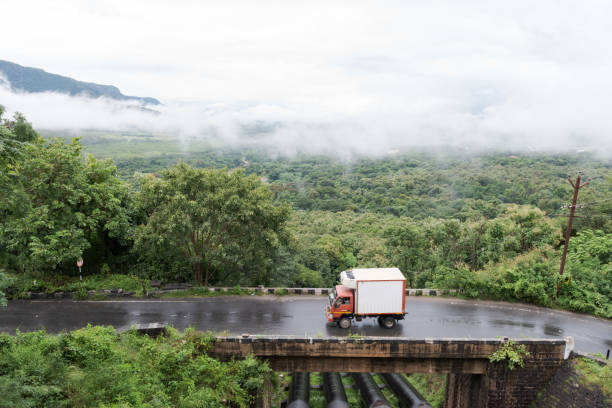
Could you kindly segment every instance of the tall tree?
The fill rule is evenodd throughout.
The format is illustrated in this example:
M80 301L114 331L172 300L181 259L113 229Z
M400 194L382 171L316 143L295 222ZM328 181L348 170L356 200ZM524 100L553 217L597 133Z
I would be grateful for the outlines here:
M0 163L5 171L2 186L5 194L0 201L0 210L2 217L0 224L0 250L20 263L40 271L54 270L63 263L75 262L91 244L92 237L101 235L109 237L122 237L130 226L127 209L128 189L117 177L117 170L111 161L99 161L90 156L84 158L81 145L77 138L68 144L62 139L45 140L36 133L22 115L17 114L12 121L5 120L0 128L4 148Z
M410 223L404 226L391 228L385 232L387 240L386 243L388 251L388 257L393 260L394 264L403 272L407 279L410 287L414 287L416 276L424 270L432 254L428 240L424 230L422 226L415 223Z
M285 233L285 226L289 213L289 208L285 203L278 206L272 204L270 191L255 175L247 176L240 170L235 171L207 169L197 169L182 162L172 168L163 171L160 178L151 175L141 178L141 190L136 199L145 215L145 220L136 231L135 250L145 258L150 251L169 246L181 251L192 264L195 282L208 286L212 271L221 271L233 268L252 270L264 267L266 255L277 248ZM252 268L245 268L243 262L248 262Z

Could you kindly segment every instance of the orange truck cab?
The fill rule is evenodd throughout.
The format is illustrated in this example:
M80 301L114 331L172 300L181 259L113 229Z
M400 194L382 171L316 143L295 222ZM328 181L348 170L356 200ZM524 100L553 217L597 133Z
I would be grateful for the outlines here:
M353 290L347 287L341 285L337 285L329 296L329 304L327 307L327 317L329 322L336 322L346 315L353 315Z
M405 278L398 268L370 268L368 269L354 269L342 272L340 277L342 284L335 287L329 296L325 311L328 322L332 322L345 329L349 328L353 320L360 321L364 318L369 317L376 318L380 326L390 329L396 326L397 321L405 318Z

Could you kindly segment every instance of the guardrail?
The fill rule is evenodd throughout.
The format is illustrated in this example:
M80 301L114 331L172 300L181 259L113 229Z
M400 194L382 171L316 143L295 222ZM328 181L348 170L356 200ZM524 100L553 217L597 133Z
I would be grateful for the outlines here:
M281 295L310 295L319 296L331 294L332 288L306 288L284 287L268 287L259 286L257 287L209 287L207 291L221 293L239 290L245 292L250 292L256 294ZM125 291L120 288L112 288L114 289L92 290L87 291L87 297L92 298L100 297L107 298L127 298L134 297L136 293L129 291ZM34 300L63 299L74 299L78 293L67 291L58 291L53 293L39 292L27 292L23 298ZM433 289L426 288L422 289L406 289L406 296L436 296L453 295L459 292L457 289ZM173 293L192 289L197 287L184 283L163 285L150 291L147 295L149 297L154 297L161 294Z
M293 295L327 295L331 293L332 288L307 288L285 287L267 287L260 286L256 287L208 287L209 292L229 292L238 289L255 293L270 294ZM410 288L406 290L406 296L439 296L455 294L459 291L455 289L436 289L428 288L414 289ZM169 287L163 286L159 289L151 292L153 295L157 293L161 294L166 293L170 293L189 289L194 287L188 284L181 284L181 286L173 285Z

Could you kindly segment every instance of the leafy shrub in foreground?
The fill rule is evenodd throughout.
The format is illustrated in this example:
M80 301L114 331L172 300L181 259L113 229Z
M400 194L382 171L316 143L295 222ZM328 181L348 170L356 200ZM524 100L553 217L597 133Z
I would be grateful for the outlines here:
M217 407L222 406L247 407L252 403L265 379L273 375L269 368L252 357L242 361L223 363L209 357L206 352L212 340L212 336L189 329L182 335L171 329L168 337L153 339L139 335L134 330L118 335L112 327L89 326L83 329L57 335L49 335L42 331L30 333L19 333L15 336L0 334L0 407L181 407Z

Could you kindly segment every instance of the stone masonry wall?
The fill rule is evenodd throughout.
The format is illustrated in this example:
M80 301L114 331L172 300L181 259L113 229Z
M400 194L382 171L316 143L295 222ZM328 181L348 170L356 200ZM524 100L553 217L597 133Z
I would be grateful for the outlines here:
M487 407L492 408L500 407L515 408L528 408L537 397L537 394L544 388L555 374L564 361L533 361L527 362L523 368L518 367L510 371L504 363L491 364L486 375L487 381L486 391L488 395L487 402Z
M574 368L575 360L569 359L560 367L547 385L538 397L533 406L544 408L580 408L584 407L595 408L602 408L609 407L606 402L601 390L585 385L581 379L582 375Z
M560 351L553 343L543 343L538 345L528 345L530 355L524 360L524 367L516 367L512 370L508 369L507 362L489 363L484 374L453 372L449 373L447 381L445 408L495 408L499 407L516 408L528 408L536 399L540 391L544 389L565 361L563 358L565 353Z

